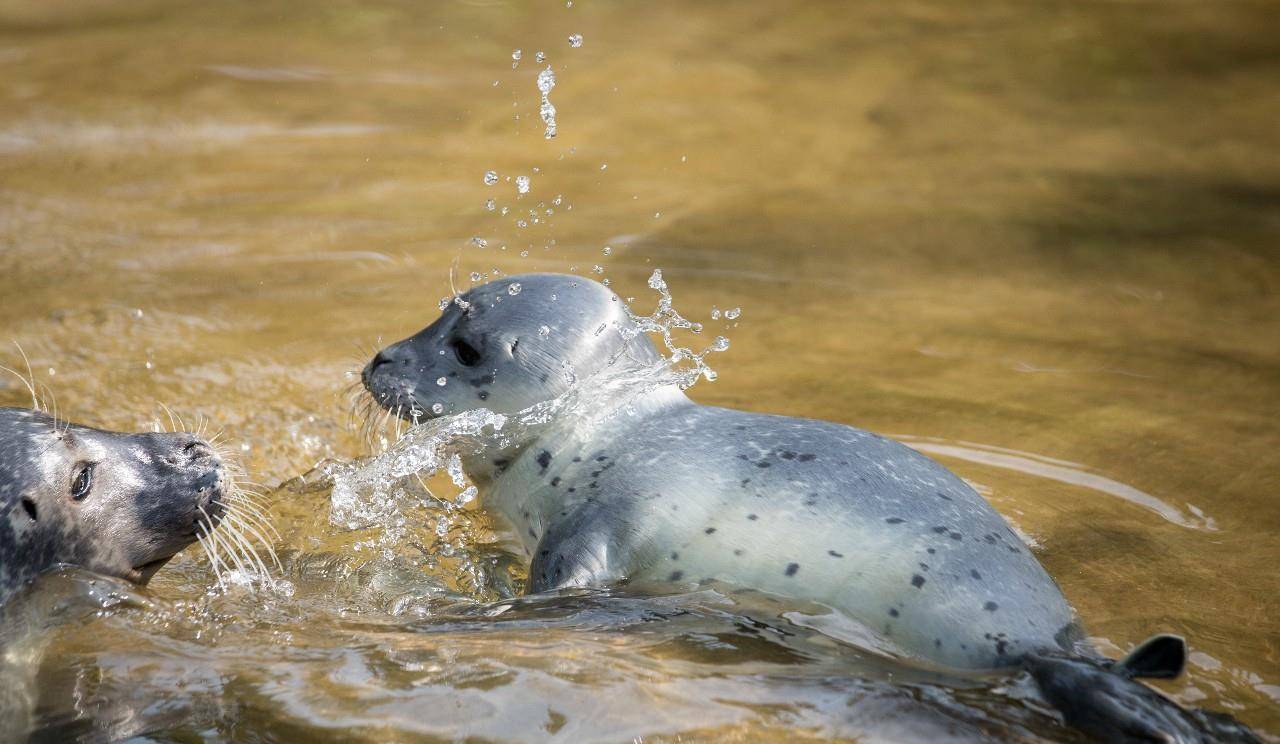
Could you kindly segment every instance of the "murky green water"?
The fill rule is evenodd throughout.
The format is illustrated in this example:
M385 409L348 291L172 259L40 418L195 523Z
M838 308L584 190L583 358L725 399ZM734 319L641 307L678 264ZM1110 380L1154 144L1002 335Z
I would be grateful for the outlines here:
M367 452L348 420L344 390L371 348L425 325L456 274L575 269L649 302L643 279L661 265L682 310L733 339L717 380L692 391L700 402L843 421L904 438L975 482L1023 530L1094 636L1115 654L1158 629L1185 634L1195 651L1188 675L1162 689L1280 735L1280 291L1280 23L1273 3L771 3L327 3L0 2L0 337L21 342L66 415L99 426L142 429L165 416L156 402L224 426L256 480L275 487L327 459L348 460ZM327 492L295 483L271 494L291 593L205 595L213 579L202 556L185 553L141 592L107 582L124 601L104 610L88 576L51 576L35 599L64 613L33 676L37 731L46 739L94 732L162 739L557 739L1072 738L1006 678L941 680L877 658L821 628L817 610L730 600L711 591L668 597L590 595L500 602L519 561L478 511L451 539L490 576L479 588L432 545L380 563L327 523ZM553 65L559 137L544 140L536 74ZM0 405L24 404L18 382L3 379ZM710 321L711 306L744 308L737 322ZM517 197L516 175L531 177L530 193Z

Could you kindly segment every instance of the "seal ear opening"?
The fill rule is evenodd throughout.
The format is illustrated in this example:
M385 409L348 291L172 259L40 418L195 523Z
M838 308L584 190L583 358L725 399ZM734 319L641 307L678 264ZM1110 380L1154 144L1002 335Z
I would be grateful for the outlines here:
M1159 634L1146 640L1111 668L1115 673L1131 678L1173 679L1179 676L1185 667L1187 652L1185 640L1179 636L1168 634Z
M38 521L38 513L36 505L32 499L25 497L21 498L21 504L28 517L33 521Z

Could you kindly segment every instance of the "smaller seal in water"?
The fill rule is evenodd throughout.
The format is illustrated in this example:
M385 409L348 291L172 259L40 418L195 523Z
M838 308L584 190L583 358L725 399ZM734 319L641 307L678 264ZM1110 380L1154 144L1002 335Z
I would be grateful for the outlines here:
M218 524L225 510L224 493L228 483L223 464L209 443L190 433L126 433L107 431L61 421L34 409L0 408L0 604L44 571L68 564L144 584L172 557Z
M1158 635L1121 663L1112 663L1085 645L1064 595L1011 528L981 495L942 465L895 441L845 425L696 405L673 383L647 385L662 359L616 294L598 283L570 275L538 274L509 277L470 289L421 332L379 351L363 370L363 383L379 405L414 421L483 407L508 416L564 395L574 387L634 379L633 389L593 397L582 421L571 415L504 435L488 449L463 455L462 464L486 503L509 521L531 558L530 592L640 580L684 585L715 580L830 606L861 622L905 656L955 669L1026 668L1071 723L1113 741L1153 735L1171 740L1211 740L1248 731L1207 715L1197 717L1131 679L1177 675L1187 653L1181 638Z

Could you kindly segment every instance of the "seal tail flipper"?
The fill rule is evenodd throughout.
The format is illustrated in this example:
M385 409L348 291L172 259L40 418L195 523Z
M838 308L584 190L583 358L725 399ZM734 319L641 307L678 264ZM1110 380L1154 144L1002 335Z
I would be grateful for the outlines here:
M1178 636L1160 635L1147 640L1121 661L1109 662L1064 655L1054 652L1028 654L1023 664L1047 700L1062 713L1067 723L1107 742L1259 742L1248 727L1226 715L1200 709L1184 709L1175 702L1139 682L1135 678L1174 678L1183 670L1186 657L1186 643Z

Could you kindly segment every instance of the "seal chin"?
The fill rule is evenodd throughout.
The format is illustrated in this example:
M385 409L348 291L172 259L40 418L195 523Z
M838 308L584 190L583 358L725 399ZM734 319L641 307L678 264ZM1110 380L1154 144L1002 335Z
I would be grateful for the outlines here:
M125 578L134 583L141 585L146 585L155 574L157 572L170 561L175 554L133 567Z

